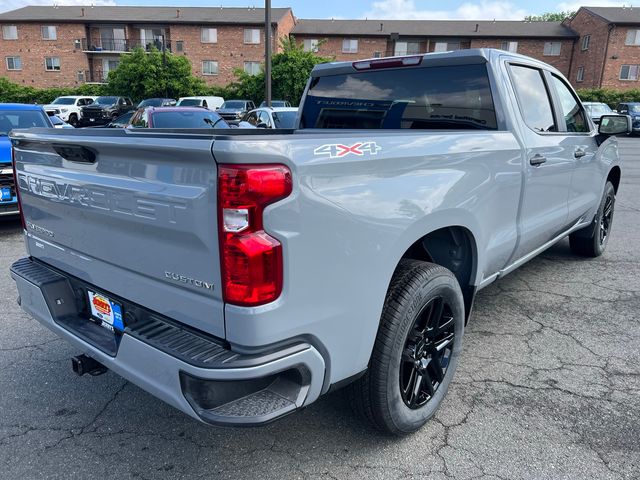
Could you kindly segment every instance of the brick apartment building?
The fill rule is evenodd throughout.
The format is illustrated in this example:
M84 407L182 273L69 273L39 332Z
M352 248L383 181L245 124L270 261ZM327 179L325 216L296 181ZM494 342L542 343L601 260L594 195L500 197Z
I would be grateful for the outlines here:
M41 7L31 6L1 14L0 56L4 65L0 65L0 76L7 76L12 82L40 87L57 86L72 86L84 83L100 83L105 81L110 70L116 67L122 55L139 46L145 48L164 46L173 53L186 56L191 60L193 73L209 83L223 85L232 82L234 69L243 69L248 72L258 72L264 60L264 10L255 8L145 7L83 7L75 6ZM295 22L291 8L273 8L272 13L272 35L274 52L278 49L280 37L287 37Z
M93 82L104 82L110 70L116 67L121 57L137 46L147 49L155 46L189 58L194 73L210 84L224 85L234 80L233 71L239 68L251 73L258 73L264 60L264 10L259 8L195 7L89 7L72 6L44 7L31 6L0 14L0 74L19 84L38 86L71 86ZM470 48L493 47L525 54L553 65L566 75L576 87L608 87L624 89L640 87L640 8L622 7L581 7L573 17L562 22L395 20L316 20L296 19L290 8L274 8L272 14L273 50L278 51L281 38L293 35L306 49L340 60L423 53Z
M626 7L583 7L571 18L563 23L578 34L579 38L575 45L569 78L576 87L581 88L603 87L619 89L640 88L640 12L640 8Z
M335 56L337 60L352 60L363 58L412 54L484 47L499 48L525 54L544 61L554 66L566 75L569 71L572 48L577 36L570 28L558 22L487 21L390 20L298 20L292 32L296 39L304 42L305 49L316 51L321 55Z

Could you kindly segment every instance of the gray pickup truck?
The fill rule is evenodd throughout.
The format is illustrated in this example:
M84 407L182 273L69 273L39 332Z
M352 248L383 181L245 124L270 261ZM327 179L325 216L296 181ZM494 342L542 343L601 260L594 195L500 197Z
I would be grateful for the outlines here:
M348 385L348 401L378 428L398 435L416 430L433 415L446 393L461 355L464 328L477 292L567 236L576 255L599 256L607 246L621 173L616 135L630 132L629 116L604 116L597 131L573 90L558 71L531 58L496 50L465 51L326 64L314 68L301 104L297 130L233 130L220 134L205 130L24 130L11 133L27 254L10 268L24 310L83 352L73 363L76 373L113 371L196 419L215 425L258 425L305 407L329 391Z

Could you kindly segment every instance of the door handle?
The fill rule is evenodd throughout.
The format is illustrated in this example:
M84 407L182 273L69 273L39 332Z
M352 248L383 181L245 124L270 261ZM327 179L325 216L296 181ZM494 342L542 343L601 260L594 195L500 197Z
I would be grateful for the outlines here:
M535 154L535 155L531 157L529 161L532 166L538 166L546 162L547 161L546 157L540 154Z
M585 156L586 154L587 153L583 150L579 148L575 150L574 155L575 158L580 158Z

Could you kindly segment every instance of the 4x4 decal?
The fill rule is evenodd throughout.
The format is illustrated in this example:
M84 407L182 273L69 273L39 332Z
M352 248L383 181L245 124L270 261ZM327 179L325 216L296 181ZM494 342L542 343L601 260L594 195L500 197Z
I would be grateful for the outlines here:
M361 156L367 153L371 155L376 155L378 151L382 150L382 147L378 146L375 142L360 142L352 145L336 144L325 144L314 149L314 155L328 156L331 158L343 157L350 154Z

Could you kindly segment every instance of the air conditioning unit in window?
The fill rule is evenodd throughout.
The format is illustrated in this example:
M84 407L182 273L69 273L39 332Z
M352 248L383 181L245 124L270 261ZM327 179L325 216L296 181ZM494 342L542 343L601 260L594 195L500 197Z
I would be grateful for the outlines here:
M74 42L74 48L76 49L80 49L81 47L81 40L79 39L75 39Z
M85 72L83 71L78 71L77 74L77 81L80 82L84 82L85 80Z

